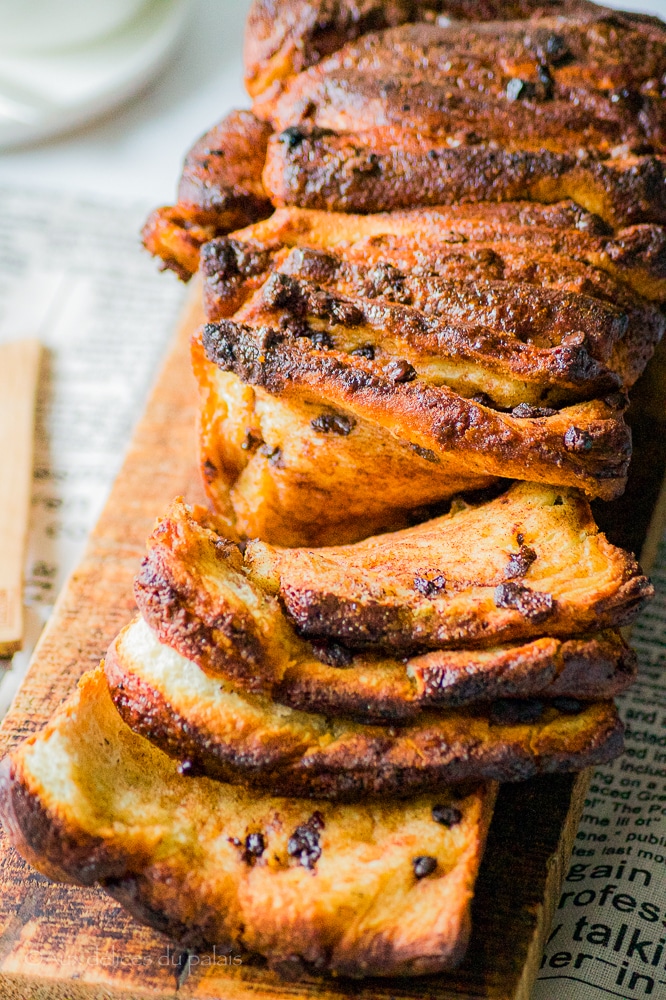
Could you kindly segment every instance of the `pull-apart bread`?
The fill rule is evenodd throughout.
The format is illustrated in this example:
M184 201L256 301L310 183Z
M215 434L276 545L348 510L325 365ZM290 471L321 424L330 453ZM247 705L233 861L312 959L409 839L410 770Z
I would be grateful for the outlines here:
M456 706L499 698L569 696L586 700L610 696L624 688L633 676L633 657L617 633L608 630L630 621L654 590L633 559L598 533L586 502L574 494L529 484L518 484L493 502L474 507L459 503L446 515L417 527L350 546L316 550L279 550L254 540L246 544L244 555L238 545L219 535L209 515L177 501L157 524L135 584L136 603L159 639L214 676L223 677L249 692L266 694L293 707L373 719L408 719L423 708Z
M267 214L266 204L358 212L454 203L529 200L547 203L570 198L616 227L647 222L666 223L666 185L663 80L666 69L666 29L658 19L624 13L587 3L388 3L338 4L293 0L275 7L271 0L257 0L250 15L246 39L247 81L256 104L239 125L236 113L202 139L189 156L177 206L155 212L145 230L146 245L179 273L195 270L198 245L235 227L228 205L250 207L256 220Z
M230 501L241 531L284 545L344 543L408 524L418 510L505 476L575 486L610 500L624 488L631 440L623 419L624 393L641 373L663 331L664 317L658 305L666 293L666 243L661 226L637 226L612 236L599 221L569 202L551 206L514 204L460 206L362 216L287 209L244 231L208 242L201 256L206 312L211 322L193 344L193 362L201 392L201 461L208 492L219 511Z
M206 313L208 320L233 319L316 339L319 346L350 352L363 348L386 362L394 354L412 363L417 373L468 396L482 392L498 406L562 404L629 388L640 374L662 334L665 321L657 303L666 299L666 239L662 227L638 225L611 235L571 202L550 206L514 204L448 207L363 216L288 209L227 239L218 238L205 245L202 264ZM576 229L576 222L590 222L586 229Z
M496 783L602 764L621 752L623 728L611 699L633 682L637 660L620 633L654 592L633 556L609 543L594 522L587 498L614 499L624 490L631 451L626 400L665 330L666 281L666 26L654 18L611 11L583 0L253 0L244 58L252 110L233 112L197 142L186 158L176 205L155 211L144 228L144 244L185 281L200 269L207 323L191 340L198 392L201 470L215 513L175 500L156 524L134 586L139 612L44 730L19 744L0 769L0 817L16 847L51 879L101 886L138 918L191 948L210 946L261 956L281 974L416 975L451 969L462 959L469 937L471 900L497 790Z
M464 21L487 21L518 20L533 17L584 16L599 12L599 7L585 0L391 0L390 4L382 0L340 0L332 4L327 0L292 0L276 5L273 0L254 0L247 19L244 53L247 92L255 98L270 89L278 90L288 78L317 63L323 58L341 49L343 45L369 32L420 21L431 23L438 17L443 24L447 18ZM623 12L623 17L638 23L660 23L654 18Z
M0 811L4 825L24 856L39 870L54 880L101 886L142 921L193 948L209 945L265 955L270 965L286 975L328 971L348 975L413 975L441 971L456 965L464 954L470 930L470 903L492 811L496 786L483 784L403 801L347 805L272 796L203 778L182 776L173 761L127 727L114 709L101 669L85 675L78 689L43 732L24 741L3 763Z

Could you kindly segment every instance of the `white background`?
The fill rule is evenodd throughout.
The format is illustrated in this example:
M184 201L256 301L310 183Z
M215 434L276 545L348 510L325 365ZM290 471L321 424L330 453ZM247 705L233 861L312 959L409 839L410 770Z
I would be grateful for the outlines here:
M129 104L79 132L34 147L0 153L0 184L5 181L76 193L95 193L128 201L142 200L157 204L172 202L183 155L194 140L232 107L249 103L243 89L241 52L243 27L250 0L194 0L191 18L179 46L159 78ZM625 0L612 2L608 5L658 14L666 19L666 0Z

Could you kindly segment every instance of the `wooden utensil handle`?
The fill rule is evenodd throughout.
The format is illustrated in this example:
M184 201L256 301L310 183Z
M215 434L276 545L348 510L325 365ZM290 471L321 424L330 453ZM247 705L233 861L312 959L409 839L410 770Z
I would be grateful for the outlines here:
M8 656L20 648L23 634L23 606L22 595L23 563L29 519L33 463L33 451L35 408L35 396L41 348L38 340L29 338L0 346L0 656Z

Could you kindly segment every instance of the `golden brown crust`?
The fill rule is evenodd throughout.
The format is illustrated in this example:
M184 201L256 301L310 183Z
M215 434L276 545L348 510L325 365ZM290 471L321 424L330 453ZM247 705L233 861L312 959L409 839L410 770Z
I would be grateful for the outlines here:
M421 278L388 274L388 280L395 278L393 290L401 299L393 302L386 282L381 298L365 292L377 269L356 268L350 273L341 275L333 262L296 251L274 272L238 319L255 327L294 329L302 336L305 323L313 338L319 331L327 336L327 345L343 351L372 347L374 358L401 357L431 382L441 381L467 395L477 386L487 385L494 402L501 406L563 403L610 394L624 386L626 373L613 368L614 346L626 332L627 318L618 310L581 296L539 290L527 285L478 281L462 284L433 277ZM321 272L330 272L330 286ZM389 268L380 268L380 281Z
M272 208L261 179L271 128L248 111L234 111L200 138L187 154L180 181L176 206L157 209L148 219L143 231L143 243L151 253L162 258L164 265L186 280L197 270L200 246L209 239L248 225L270 214Z
M666 224L666 156L626 156L613 160L601 160L564 153L511 152L475 146L449 149L433 142L423 150L407 148L401 137L400 144L362 134L342 135L300 127L296 143L290 128L270 138L263 180L274 205L343 212L381 211L464 202L510 201L528 198L548 203L572 199L616 228L639 223Z
M332 409L349 429L340 435L339 450L353 433L357 419L374 423L415 449L424 451L446 476L462 472L480 477L502 476L575 486L594 496L611 499L624 490L631 449L630 434L621 412L601 400L574 405L545 416L523 416L501 412L457 394L446 386L430 384L407 365L408 382L399 372L361 356L330 349L320 350L308 336L298 336L298 329L254 327L230 321L205 326L202 338L206 358L223 371L232 372L244 382L283 399L305 400L320 406L322 415Z
M544 634L567 637L582 631L621 625L632 620L654 591L632 555L610 544L596 526L587 502L576 492L518 482L497 498L474 507L454 508L449 514L409 529L345 546L310 549L277 549L257 540L248 543L244 559L250 573L278 595L302 636L334 639L354 647L379 644L397 650L421 645L436 648L522 639Z
M145 737L194 771L218 780L266 790L274 794L342 801L358 801L373 797L409 798L422 793L443 791L449 784L486 779L505 781L524 780L538 774L566 772L610 760L622 750L622 729L612 702L575 703L564 713L553 703L515 701L433 714L424 713L415 721L396 730L290 710L261 697L242 694L201 673L198 666L160 644L140 618L124 630L109 649L105 669L113 703L132 730Z
M163 642L212 675L226 677L246 690L261 692L294 708L377 721L407 721L428 707L452 707L496 698L568 696L585 699L610 697L630 684L635 672L635 657L615 632L576 639L546 637L554 622L514 621L522 616L508 613L512 625L540 637L506 646L484 628L485 649L465 649L462 623L452 649L394 659L376 652L356 652L335 642L314 646L297 636L275 604L271 593L280 589L279 569L261 543L251 543L239 573L240 556L181 501L174 501L148 541L148 554L136 579L135 595L143 616ZM457 610L473 644L481 631L472 622L485 623L489 591L512 561L514 529L551 538L540 547L543 573L556 576L566 545L572 567L579 559L582 579L575 583L572 569L565 569L563 588L578 591L577 611L586 621L628 615L630 609L617 606L618 591L627 597L631 588L623 582L632 563L598 537L589 536L574 556L570 541L590 532L576 507L564 510L558 535L559 508L550 525L547 511L534 518L534 511L516 504L504 511L506 538L494 537L484 547L470 519L458 514L452 533L477 542L479 563L490 562L490 588L472 587L458 597ZM356 632L368 630L367 602L377 589L370 571L367 581L369 593L359 594ZM401 589L407 618L410 604L427 609L431 603L413 589L415 570L408 580L411 590ZM430 557L448 563L453 554L435 543ZM386 562L385 573L399 565L399 544L394 559ZM350 586L361 567L349 561ZM636 589L649 596L650 588L640 577ZM245 596L242 620L239 611L239 593ZM418 581L434 576L431 570ZM352 631L348 617L345 632ZM474 567L480 575L489 571Z
M276 210L269 218L207 247L201 262L206 281L222 285L220 291L211 286L210 305L220 310L217 315L211 310L209 318L229 318L271 271L282 266L289 250L324 251L346 269L387 264L412 274L458 280L505 280L588 295L627 310L629 301L666 300L666 239L663 227L645 224L626 227L612 234L600 218L567 201L547 205L521 202L464 204L363 215L293 208ZM232 283L237 293L228 299L223 293L226 282ZM239 299L242 280L248 284ZM216 294L222 295L217 306Z
M383 427L369 420L355 418L354 433L345 437L316 430L311 423L323 415L330 415L335 408L305 399L281 399L256 386L245 385L232 373L224 372L205 358L200 340L192 344L192 358L200 393L199 434L202 478L214 508L232 518L240 534L290 546L343 543L406 526L429 516L432 506L458 493L487 487L495 478L462 467L433 462L433 454L385 432Z
M640 222L666 222L664 158L666 129L659 82L666 68L666 37L662 25L641 23L601 10L582 18L533 20L527 32L522 21L468 25L409 24L365 36L288 81L282 93L256 102L255 113L270 121L278 134L270 142L264 182L275 204L349 211L371 211L448 202L529 199L548 202L570 197L616 226Z
M274 0L254 0L248 16L245 40L246 87L255 98L269 88L279 88L288 77L314 64L364 33L413 21L428 20L440 14L453 18L477 21L533 17L536 13L555 14L588 8L583 0L573 3L566 0L440 0L345 0L333 3L328 0L290 0L278 3Z
M289 546L353 541L429 516L426 508L459 492L483 488L502 475L567 483L608 498L622 490L628 441L621 414L600 403L547 416L549 409L632 385L645 366L664 330L665 317L655 303L666 296L666 246L662 228L643 224L611 234L601 220L568 201L549 206L522 202L433 208L365 216L287 209L229 238L209 242L202 256L205 306L209 320L234 319L222 337L235 345L220 367L211 363L198 339L193 344L193 363L201 394L200 453L206 488L216 508L232 507L240 531ZM436 419L453 435L449 447L437 442ZM243 354L254 338L258 364L250 364ZM587 439L588 423L596 426L597 448ZM564 439L567 433L581 444L572 454ZM415 381L397 386L401 370ZM622 408L622 398L616 395L609 404ZM355 385L368 377L373 386Z
M253 326L292 330L299 336L319 337L319 346L350 352L362 349L385 364L394 356L409 362L418 374L435 384L444 383L467 397L481 392L500 407L561 405L629 388L638 377L663 332L664 316L620 284L617 298L628 310L589 294L543 286L543 282L479 276L485 266L497 275L503 262L493 250L485 256L477 250L432 253L430 262L423 251L420 264L410 269L398 253L384 253L379 262L349 262L341 255L303 248L279 252L265 275L252 274L260 256L255 250L244 281L237 262L243 243L216 240L206 246L203 261L206 313L215 320L236 305L236 321Z
M495 787L479 786L455 801L452 795L425 796L406 804L386 802L357 806L271 797L201 778L183 778L167 757L128 729L112 707L101 669L85 675L79 689L43 732L22 743L3 764L0 791L2 820L17 849L41 871L53 878L89 885L98 882L141 920L193 947L211 945L264 955L274 967L353 975L416 975L448 969L462 959L469 934L469 905L493 807ZM318 850L289 851L289 840L307 825ZM415 879L412 858L424 855L437 859L435 873ZM451 828L432 820L435 805L454 806L456 822ZM264 850L248 854L246 837L261 833Z

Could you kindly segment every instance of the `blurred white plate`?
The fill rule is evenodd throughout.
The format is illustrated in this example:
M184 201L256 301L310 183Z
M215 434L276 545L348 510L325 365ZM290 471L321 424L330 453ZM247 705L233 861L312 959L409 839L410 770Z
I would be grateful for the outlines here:
M119 31L91 44L50 53L20 54L0 53L0 148L35 141L78 126L128 99L158 72L177 41L191 0L152 0L141 14Z

